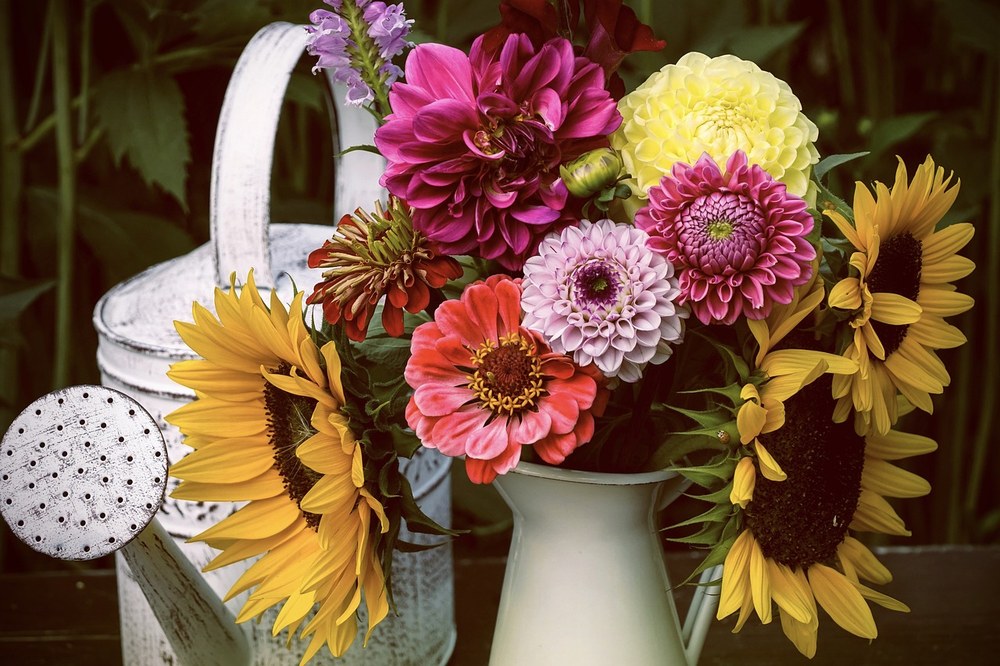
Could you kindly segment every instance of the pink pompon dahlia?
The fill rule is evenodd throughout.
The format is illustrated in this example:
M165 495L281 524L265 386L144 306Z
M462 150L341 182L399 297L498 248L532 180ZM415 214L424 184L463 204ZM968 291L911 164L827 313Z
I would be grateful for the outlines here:
M405 369L405 380L415 389L406 411L406 419L424 445L450 456L465 455L467 475L474 483L487 483L513 468L519 461L522 445L532 445L541 458L551 464L558 464L593 436L595 402L602 404L605 390L599 385L593 372L575 365L569 357L551 351L538 335L520 326L522 290L515 280L499 275L466 287L459 300L447 300L436 309L434 321L420 325L413 333L410 358Z
M608 145L608 136L622 122L614 101L604 87L604 73L598 65L574 54L569 40L553 38L536 50L525 34L510 35L499 50L487 50L482 37L476 40L469 54L441 44L419 44L406 59L406 83L395 83L390 92L391 114L375 134L375 143L388 162L381 184L414 208L414 225L449 254L470 254L499 261L506 268L517 271L547 232L570 224L568 192L559 178L559 166L592 149Z
M538 253L527 260L524 267L522 306L525 313L523 326L539 331L554 350L571 354L577 364L585 366L593 363L607 377L630 383L638 382L647 364L664 363L672 353L672 345L682 340L687 309L676 304L680 294L672 264L647 246L648 234L635 227L606 220L593 223L583 219L579 224L549 235L539 246Z
M786 192L785 184L774 179L758 165L748 165L746 155L739 150L729 158L724 174L709 155L704 154L695 165L675 164L671 173L649 190L649 205L636 213L635 224L650 234L649 246L672 262L678 271L682 302L689 303L695 315L702 323L731 325L742 315L754 320L766 318L775 303L786 304L793 299L793 288L809 281L816 252L806 237L813 230L813 217L807 212L805 200Z

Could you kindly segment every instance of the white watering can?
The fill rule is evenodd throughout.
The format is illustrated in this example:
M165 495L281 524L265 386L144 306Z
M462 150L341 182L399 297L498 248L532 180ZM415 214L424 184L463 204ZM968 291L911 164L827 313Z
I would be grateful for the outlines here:
M318 278L306 265L307 254L330 236L331 227L302 224L269 224L270 176L277 121L290 73L304 52L307 34L302 26L277 22L262 29L247 46L237 64L226 93L218 127L212 173L211 242L185 256L157 265L108 291L95 308L94 323L99 335L98 359L103 384L133 398L98 387L76 387L44 397L19 417L37 417L34 423L11 426L3 445L4 480L0 504L13 531L34 548L63 559L87 559L113 551L135 537L116 557L124 664L229 663L282 666L298 664L307 642L293 642L290 649L269 631L278 609L270 610L261 623L233 624L233 616L246 598L245 592L224 605L220 599L250 563L199 574L216 553L204 544L185 541L235 510L232 504L172 500L169 495L176 482L165 474L167 459L175 463L187 450L178 431L164 422L164 416L195 397L165 375L171 363L195 357L175 332L174 320L190 320L193 300L212 308L214 287L228 287L231 272L244 277L252 267L260 289L275 289L288 304L294 287L309 289ZM336 664L443 666L453 650L455 637L452 560L449 545L418 553L396 553L393 572L394 596L399 612L379 624L365 650L359 644ZM377 184L383 168L379 157L359 150L337 159L334 220L360 206L370 208L383 194ZM450 524L449 461L434 451L423 450L402 465L422 510L441 525ZM337 145L334 150L371 142L375 122L365 110L343 106L343 92L335 90ZM130 427L148 412L152 420L137 431ZM402 537L420 544L428 537L403 531ZM334 660L325 650L312 663ZM75 524L76 537L64 532L67 524Z

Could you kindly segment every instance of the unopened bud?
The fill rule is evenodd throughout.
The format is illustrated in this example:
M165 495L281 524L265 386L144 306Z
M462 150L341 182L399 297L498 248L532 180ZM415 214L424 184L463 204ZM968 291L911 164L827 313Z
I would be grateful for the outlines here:
M581 198L586 198L601 191L615 183L622 168L622 159L615 150L608 148L602 148L587 152L570 162L560 166L560 175L570 193Z

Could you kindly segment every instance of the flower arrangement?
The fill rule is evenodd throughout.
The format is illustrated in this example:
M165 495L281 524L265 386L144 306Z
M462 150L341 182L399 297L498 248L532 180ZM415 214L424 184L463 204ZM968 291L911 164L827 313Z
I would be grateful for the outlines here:
M385 200L343 218L329 241L309 254L309 266L323 271L310 295L298 294L287 310L275 297L265 305L252 280L217 294L214 314L199 306L177 330L201 359L176 364L170 376L196 391L199 399L169 416L195 450L171 470L182 481L175 498L246 501L246 506L197 537L222 551L210 568L263 554L229 592L251 591L239 621L280 605L273 629L311 638L304 662L324 646L341 656L354 641L358 608L365 603L369 634L391 609L392 558L404 520L410 530L453 535L421 513L397 464L422 446L461 459L472 482L488 483L526 460L590 471L633 472L672 467L703 489L708 510L688 522L702 527L679 540L707 548L702 570L723 562L718 618L737 614L736 631L753 615L769 624L776 608L783 632L804 656L815 655L820 608L845 630L871 640L878 634L868 602L905 612L906 605L867 586L889 582L891 574L853 533L909 534L886 499L926 495L930 485L892 462L935 450L935 441L899 429L898 417L916 408L927 412L951 379L935 351L964 344L962 332L944 320L973 306L954 284L974 269L959 253L973 236L972 224L940 225L959 188L930 157L912 171L901 161L893 184L858 185L851 206L826 189L823 175L845 157L818 158L817 133L788 84L739 57L688 54L627 94L616 70L628 53L664 46L621 2L501 2L501 24L477 38L468 53L439 43L411 44L403 5L366 0L324 0L329 7L312 13L308 51L348 87L347 102L367 107L379 122L371 149L385 157ZM322 324L306 325L302 300L322 311Z

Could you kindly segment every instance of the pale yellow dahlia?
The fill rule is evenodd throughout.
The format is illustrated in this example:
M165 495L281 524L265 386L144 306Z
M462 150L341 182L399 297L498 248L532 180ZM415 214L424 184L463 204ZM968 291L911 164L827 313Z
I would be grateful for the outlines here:
M854 201L854 225L834 209L825 211L856 249L849 262L858 273L837 283L829 293L830 306L855 311L850 321L854 338L843 354L859 364L858 374L834 380L834 397L838 398L836 418L843 421L854 407L858 432L865 432L871 422L883 434L897 421L896 390L903 394L913 405L929 413L934 408L929 394L940 394L951 378L935 350L956 347L967 341L963 333L943 319L970 309L974 299L958 292L951 283L970 274L976 265L956 253L970 241L975 230L970 223L954 224L938 231L934 228L955 201L959 188L928 156L909 183L905 166L901 159L891 191L882 183L875 183L876 197L861 182L857 184Z
M676 64L666 65L618 103L624 121L611 138L612 146L621 152L626 170L632 178L633 189L641 197L679 162L692 165L706 152L724 169L730 156L739 149L747 154L749 163L759 165L773 177L785 183L789 193L805 197L808 191L811 166L819 160L814 144L818 135L817 126L801 112L801 104L788 85L751 62L729 55L712 58L696 52L685 55Z
M824 375L783 402L783 425L759 436L771 455L781 463L784 479L771 480L761 459L742 458L739 466L761 469L760 479L753 471L733 483L743 488L730 499L740 515L742 528L725 559L718 613L719 620L739 611L734 631L739 631L754 611L765 625L773 620L773 601L777 605L783 631L799 651L808 657L815 656L820 607L846 631L871 640L878 634L868 601L896 611L909 611L905 604L871 588L862 581L885 585L892 576L867 547L848 533L848 529L898 535L910 535L885 497L918 497L930 491L925 480L887 461L932 451L937 444L925 437L894 431L882 435L873 430L864 438L847 423L833 423L830 378Z
M236 620L240 622L259 616L271 606L281 605L272 633L289 629L289 639L301 628L301 636L311 638L303 664L325 645L338 657L352 644L357 632L356 616L363 594L368 611L369 633L388 613L384 575L372 540L389 527L382 505L365 487L362 451L340 409L345 403L339 355L332 341L318 349L302 319L302 293L297 294L287 311L272 291L270 309L261 300L250 274L243 289L216 290L215 315L199 304L194 304L194 323L177 322L177 329L186 344L203 358L175 363L168 376L195 391L197 399L168 415L167 420L178 427L194 451L171 468L171 474L183 480L171 496L195 501L247 501L245 506L194 538L222 551L205 570L260 556L233 585L226 598L251 590Z

